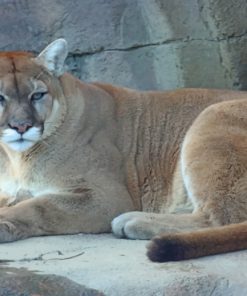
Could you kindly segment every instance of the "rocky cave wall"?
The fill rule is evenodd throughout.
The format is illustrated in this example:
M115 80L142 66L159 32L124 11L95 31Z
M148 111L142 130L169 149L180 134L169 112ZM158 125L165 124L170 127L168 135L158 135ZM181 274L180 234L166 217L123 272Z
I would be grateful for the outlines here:
M140 89L171 89L179 87L200 87L242 89L247 89L247 4L245 0L122 0L0 0L0 50L29 50L38 52L50 42L62 36L68 40L70 52L67 62L69 71L84 80L89 81L98 80Z

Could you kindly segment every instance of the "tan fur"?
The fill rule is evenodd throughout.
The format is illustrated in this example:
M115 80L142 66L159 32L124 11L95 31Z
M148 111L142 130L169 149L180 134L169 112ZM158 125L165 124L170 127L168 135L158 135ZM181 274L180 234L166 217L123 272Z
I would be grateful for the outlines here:
M179 231L182 241L185 232L189 241L199 237L196 241L200 247L200 228L206 228L205 233L209 236L222 225L247 221L246 177L247 161L246 112L247 108L246 93L234 91L198 89L186 89L162 92L141 92L115 86L97 83L88 85L67 74L62 74L61 66L66 52L66 43L60 40L54 45L50 45L37 59L25 54L9 53L0 55L0 93L6 99L0 106L0 167L2 168L0 178L0 241L5 242L40 235L78 233L94 233L109 232L113 217L112 230L116 236L138 239L149 239L158 234L169 233L169 241ZM14 151L3 139L4 132L12 122L20 126L27 122L32 123L31 131L40 131L39 137L28 150ZM221 248L220 252L236 250L237 236L233 236L236 242ZM157 238L150 250L150 258L157 261L154 255L157 251ZM38 101L32 101L33 94L45 91L44 97ZM224 236L240 226L236 223L229 231L224 229ZM203 255L212 254L212 240L210 245ZM223 236L219 230L219 245Z

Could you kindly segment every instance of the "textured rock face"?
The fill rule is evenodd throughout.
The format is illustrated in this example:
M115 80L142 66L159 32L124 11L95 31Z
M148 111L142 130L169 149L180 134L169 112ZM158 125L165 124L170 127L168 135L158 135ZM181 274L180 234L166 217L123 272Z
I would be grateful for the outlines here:
M99 80L141 89L167 89L179 87L207 87L247 89L247 35L246 31L247 23L247 9L246 0L189 0L185 1L175 0L66 0L42 0L38 1L26 0L2 0L0 12L0 50L12 50L16 49L38 51L58 37L64 37L69 41L70 53L68 60L69 70L86 81Z
M66 278L61 276L49 275L40 275L22 268L19 269L0 266L0 295L3 296L55 296L96 296L103 296L103 293L95 290L89 289L74 282Z

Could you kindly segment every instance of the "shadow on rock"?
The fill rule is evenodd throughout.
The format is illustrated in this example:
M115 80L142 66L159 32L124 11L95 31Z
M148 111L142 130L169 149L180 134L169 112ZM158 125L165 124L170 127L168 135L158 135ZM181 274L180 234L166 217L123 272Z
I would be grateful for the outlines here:
M86 287L78 284L66 278L61 276L51 275L40 275L23 268L18 269L4 266L0 265L0 296L69 296L103 296L104 294L98 291L86 288Z

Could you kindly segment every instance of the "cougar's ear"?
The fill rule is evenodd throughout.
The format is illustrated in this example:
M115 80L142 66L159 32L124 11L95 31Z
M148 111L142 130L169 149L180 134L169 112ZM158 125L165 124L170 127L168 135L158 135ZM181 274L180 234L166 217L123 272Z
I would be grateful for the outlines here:
M41 64L44 66L57 77L61 76L64 72L64 63L68 53L67 43L65 39L57 39L46 47L35 59L37 63Z

